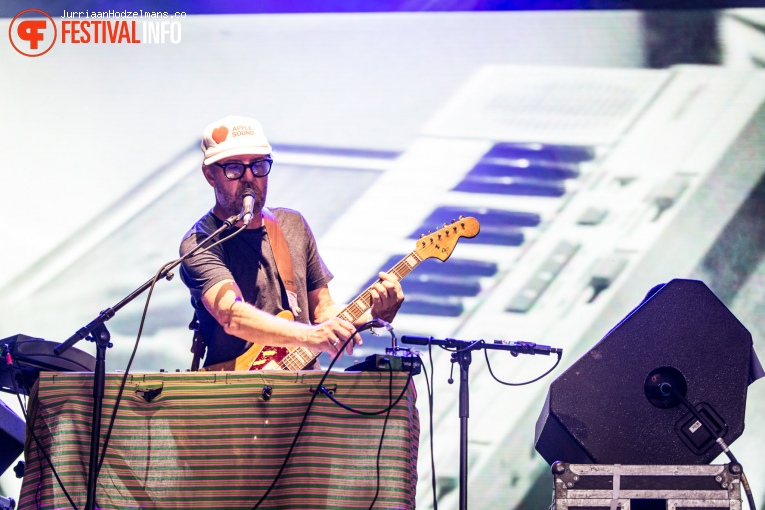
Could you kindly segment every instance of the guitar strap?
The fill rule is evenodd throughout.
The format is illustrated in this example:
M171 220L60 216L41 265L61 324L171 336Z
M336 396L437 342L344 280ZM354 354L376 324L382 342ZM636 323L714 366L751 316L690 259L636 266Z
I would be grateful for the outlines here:
M300 316L301 310L298 305L297 292L296 286L294 282L294 276L293 267L286 239L276 217L268 208L262 207L262 214L270 245L273 253L277 268L277 272L280 279L285 288L287 294L290 310L296 318Z

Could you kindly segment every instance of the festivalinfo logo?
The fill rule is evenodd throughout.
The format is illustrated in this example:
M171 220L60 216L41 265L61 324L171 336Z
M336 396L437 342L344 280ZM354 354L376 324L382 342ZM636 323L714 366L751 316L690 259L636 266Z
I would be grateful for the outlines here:
M182 37L182 29L180 20L186 17L185 11L172 13L140 10L136 11L65 11L58 21L42 10L34 9L26 9L15 16L9 25L9 39L16 52L28 57L39 57L49 52L57 41L61 44L180 44Z

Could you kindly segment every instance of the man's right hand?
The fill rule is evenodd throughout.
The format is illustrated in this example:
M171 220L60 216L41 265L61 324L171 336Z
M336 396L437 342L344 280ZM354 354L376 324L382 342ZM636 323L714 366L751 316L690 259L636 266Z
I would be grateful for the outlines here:
M324 351L334 357L342 348L345 343L351 336L355 330L354 325L349 322L337 317L334 317L326 321L309 327L304 334L303 343L306 347L314 351ZM347 354L351 355L353 351L354 343L360 343L360 339L357 334L353 341L349 342L346 348Z

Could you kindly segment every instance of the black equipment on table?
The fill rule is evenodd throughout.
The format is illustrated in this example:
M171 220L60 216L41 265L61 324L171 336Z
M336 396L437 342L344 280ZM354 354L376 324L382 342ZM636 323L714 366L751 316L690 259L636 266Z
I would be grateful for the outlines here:
M0 450L0 474L4 473L23 451L25 435L25 422L12 410L6 406L4 402L0 401L0 444L4 446ZM0 510L4 507L0 506Z
M0 363L0 391L15 393L15 391L11 377L15 378L19 393L27 394L39 376L40 371L85 372L94 372L96 358L78 349L71 349L61 356L57 356L52 351L59 343L29 336L22 334L0 339L0 348L7 345L13 361L12 371L5 362Z

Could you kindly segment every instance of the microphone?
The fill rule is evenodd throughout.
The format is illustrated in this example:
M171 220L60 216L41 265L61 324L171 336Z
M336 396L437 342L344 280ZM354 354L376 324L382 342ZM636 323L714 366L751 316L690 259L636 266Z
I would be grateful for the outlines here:
M427 345L431 344L434 339L431 337L427 337L412 335L404 335L401 340L405 343L417 345L423 345L427 346Z
M517 356L518 354L543 355L557 354L559 357L563 353L562 349L534 343L530 342L516 342L500 340L494 340L493 344L486 343L482 340L473 340L467 341L448 338L443 340L430 337L403 335L401 339L403 343L419 345L436 345L454 349L472 349L475 345L485 349L506 350L510 351L513 356Z
M494 340L494 344L508 345L514 348L518 353L523 354L539 355L562 354L562 349L538 344L531 342L517 342L498 340Z
M247 188L244 193L243 198L243 205L241 217L245 227L250 223L254 215L255 193L252 188Z

